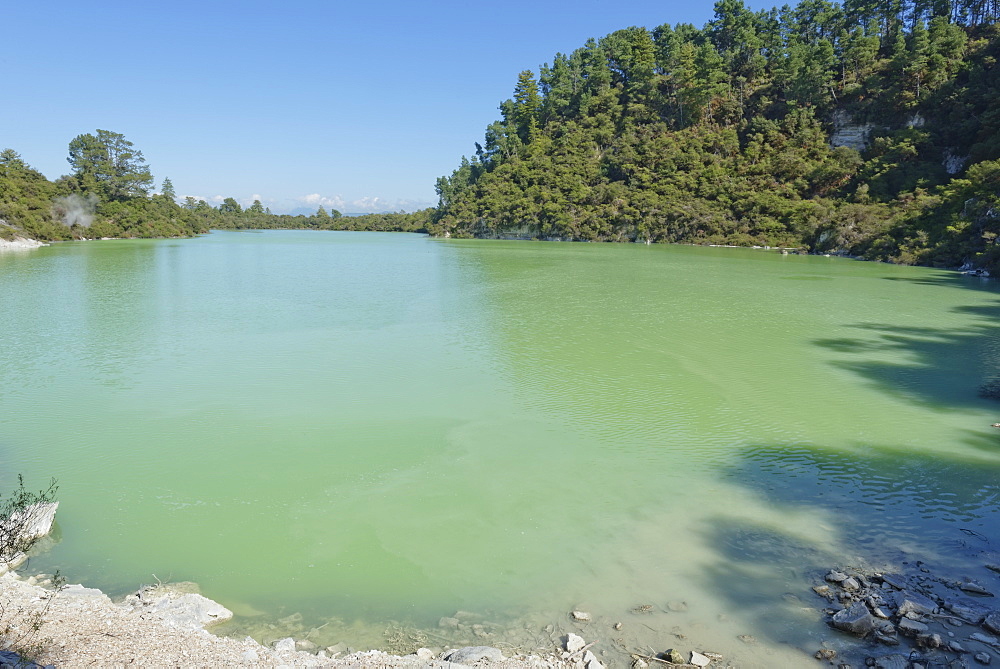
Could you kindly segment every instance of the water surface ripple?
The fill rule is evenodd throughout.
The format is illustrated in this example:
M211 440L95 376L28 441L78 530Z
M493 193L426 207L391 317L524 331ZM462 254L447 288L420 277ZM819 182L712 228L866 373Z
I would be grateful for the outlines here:
M658 632L631 642L658 644L671 629L682 628L693 644L746 658L746 666L795 666L826 629L792 599L808 599L812 576L846 558L891 564L916 558L964 567L975 535L998 541L998 406L976 396L978 385L1000 373L1000 292L992 285L940 271L745 250L652 246L434 240L414 235L300 232L224 233L189 240L73 242L0 258L0 484L9 485L20 471L34 487L55 475L61 482L58 544L34 564L118 594L156 578L198 581L206 594L236 609L247 627L300 612L307 627L337 616L341 641L375 645L389 620L431 628L458 609L543 621L584 606L603 620L626 619L638 604L657 607L643 625ZM757 651L735 641L743 633L759 638Z

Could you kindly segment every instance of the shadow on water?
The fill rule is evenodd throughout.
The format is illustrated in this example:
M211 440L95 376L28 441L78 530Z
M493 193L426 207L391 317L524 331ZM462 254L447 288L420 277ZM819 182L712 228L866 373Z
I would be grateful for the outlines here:
M731 610L755 621L754 635L763 642L792 645L812 654L824 640L848 653L865 650L851 638L828 629L819 610L827 603L809 591L831 567L864 567L899 572L919 562L929 566L933 574L947 578L974 578L1000 592L1000 579L983 566L1000 546L1000 465L970 465L935 456L908 453L883 447L860 459L856 454L820 451L795 444L749 447L724 474L788 518L811 518L811 529L793 521L783 525L772 520L737 518L724 514L706 520L702 538L721 558L702 569L703 587L717 595Z
M986 304L952 306L951 313L968 316L968 323L963 330L930 326L923 327L905 326L888 323L859 323L849 326L858 331L858 336L814 340L816 345L827 349L836 355L831 364L854 373L885 392L915 401L932 410L945 411L960 407L980 409L997 406L995 402L979 396L982 385L1000 380L1000 298ZM984 440L977 437L977 447L985 446ZM939 286L943 280L928 280Z
M935 576L954 579L973 578L1000 593L1000 579L984 567L1000 550L1000 464L964 462L962 457L909 451L903 445L857 444L855 452L835 452L794 444L750 446L728 470L727 477L785 515L819 519L811 533L772 522L721 515L704 524L704 540L718 551L721 560L703 569L704 584L735 610L752 614L758 635L773 643L790 644L812 653L824 639L849 652L866 652L857 642L826 627L818 610L826 603L808 590L832 567L867 567L898 572L924 563ZM948 311L968 317L964 329L901 326L888 323L857 323L857 337L818 339L813 343L833 353L831 364L854 373L880 390L936 412L1000 410L1000 405L979 395L981 385L1000 378L1000 299L995 299L997 286L954 275L901 279L931 286L964 287L991 293L983 303L954 306ZM994 454L1000 453L1000 432L960 428L954 443Z

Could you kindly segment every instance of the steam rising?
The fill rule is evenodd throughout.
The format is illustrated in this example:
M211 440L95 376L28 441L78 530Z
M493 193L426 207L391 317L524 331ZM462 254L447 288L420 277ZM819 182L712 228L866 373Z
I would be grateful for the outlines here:
M93 221L95 208L98 202L97 196L91 193L82 196L74 193L68 196L56 198L54 202L55 212L66 226L70 227L75 224L85 228L90 226Z

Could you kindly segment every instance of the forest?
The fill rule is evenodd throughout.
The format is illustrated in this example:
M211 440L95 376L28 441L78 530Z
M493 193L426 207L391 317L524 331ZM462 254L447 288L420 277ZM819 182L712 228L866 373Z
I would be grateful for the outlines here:
M428 230L450 236L779 246L898 262L954 267L969 264L997 270L1000 215L1000 83L997 0L847 0L842 4L813 0L766 11L750 11L741 0L719 0L713 20L701 28L686 24L626 28L588 42L570 54L556 53L551 64L518 74L512 98L500 104L500 118L486 129L485 138L452 174L437 181L439 204Z
M215 207L190 197L179 203L168 178L153 195L153 179L140 151L120 134L104 130L78 136L69 145L70 174L51 183L10 148L0 153L0 238L25 235L40 239L184 236L220 228L281 228L418 231L440 236L777 246L901 263L1000 270L1000 68L1000 0L803 0L797 5L753 12L740 0L718 0L712 21L700 28L687 24L624 28L595 40L517 77L512 97L499 105L500 117L451 174L437 180L438 207L418 212L345 216L321 208L312 216L275 215L256 201L245 209L232 197Z
M121 134L101 129L75 137L69 144L67 159L73 172L52 182L25 162L19 153L9 148L0 152L0 239L22 237L50 241L79 239L184 237L207 232L211 229L304 229L406 231L425 231L432 212L374 214L361 216L344 217L337 211L328 212L321 206L313 216L274 215L258 201L245 209L233 198L226 198L216 208L201 200L188 196L180 203L170 178L164 178L158 192L153 192L154 180L142 152Z

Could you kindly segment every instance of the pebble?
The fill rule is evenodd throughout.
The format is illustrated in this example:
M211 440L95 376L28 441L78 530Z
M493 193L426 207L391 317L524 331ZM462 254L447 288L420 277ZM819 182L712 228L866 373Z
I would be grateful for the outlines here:
M571 614L572 618L576 621L584 622L588 622L592 620L592 615L588 612L574 610Z

